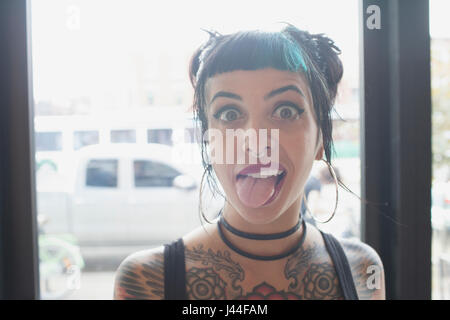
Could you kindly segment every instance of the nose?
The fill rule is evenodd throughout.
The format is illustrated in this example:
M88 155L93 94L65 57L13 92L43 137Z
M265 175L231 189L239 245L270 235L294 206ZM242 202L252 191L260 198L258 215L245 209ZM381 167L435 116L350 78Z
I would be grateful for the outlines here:
M259 136L256 143L250 140L247 136L243 145L244 151L250 155L256 158L260 158L266 155L270 152L271 147L266 136L265 140L263 137Z
M260 162L264 164L267 163L268 159L271 155L272 141L269 129L256 129L250 128L244 138L242 146L244 153L248 156L250 163Z
M244 139L240 139L242 150L251 163L260 163L265 164L269 162L273 152L273 147L276 147L278 141L274 141L274 137L272 135L272 129L264 114L256 114L250 115L243 128L240 128L245 132ZM275 139L279 135L275 134Z

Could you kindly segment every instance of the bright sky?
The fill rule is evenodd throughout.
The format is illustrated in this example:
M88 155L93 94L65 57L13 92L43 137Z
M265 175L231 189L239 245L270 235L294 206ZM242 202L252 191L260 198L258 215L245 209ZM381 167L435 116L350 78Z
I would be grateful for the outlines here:
M450 38L450 25L449 20L450 4L450 0L430 0L430 34L432 38Z
M187 77L187 58L208 36L199 28L213 28L222 33L227 33L242 29L265 28L274 28L276 21L286 21L314 33L325 33L331 37L341 49L346 75L358 76L358 0L292 0L258 1L229 0L225 1L203 0L177 1L120 0L32 0L32 41L34 93L37 101L50 97L54 100L64 100L68 97L84 95L95 96L115 95L118 91L131 92L135 86L136 59L143 56L168 55L179 57L180 65L175 66ZM450 28L448 28L448 12L449 0L431 0L431 35L438 37L450 37Z
M227 33L242 29L274 27L276 21L287 21L312 32L324 32L334 39L354 64L357 69L358 34L357 29L357 0L338 1L330 0L301 1L297 0L255 1L230 0L226 1L199 0L191 1L159 1L155 7L155 1L141 0L32 0L32 44L35 100L45 99L50 96L56 100L64 100L65 97L88 93L93 95L108 94L134 85L130 80L133 60L137 53L148 55L161 53L185 57L208 37L200 28L213 28L222 33ZM187 60L185 65L179 66L187 76Z

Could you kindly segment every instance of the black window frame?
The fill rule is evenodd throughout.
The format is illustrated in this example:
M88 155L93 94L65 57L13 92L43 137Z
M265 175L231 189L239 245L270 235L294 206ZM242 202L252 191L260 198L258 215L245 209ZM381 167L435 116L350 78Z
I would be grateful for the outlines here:
M361 78L361 175L362 197L371 203L362 202L362 240L376 249L382 258L385 268L387 299L431 299L431 90L430 67L429 0L360 0ZM39 299L38 249L34 168L34 140L30 27L30 0L2 0L0 7L0 99L0 299ZM364 25L368 16L366 10L369 5L378 5L381 10L381 30L370 30Z
M431 151L431 77L429 19L429 0L364 0L360 3L361 71L361 179L362 197L371 203L362 202L361 217L361 230L362 240L377 250L384 264L387 299L431 299L431 172L432 168ZM367 9L371 5L379 6L381 14L381 29L370 29L366 27Z
M40 295L39 284L37 222L36 211L34 141L34 125L30 33L31 29L30 0L8 0L0 2L0 71L0 134L0 207L0 299L39 299Z

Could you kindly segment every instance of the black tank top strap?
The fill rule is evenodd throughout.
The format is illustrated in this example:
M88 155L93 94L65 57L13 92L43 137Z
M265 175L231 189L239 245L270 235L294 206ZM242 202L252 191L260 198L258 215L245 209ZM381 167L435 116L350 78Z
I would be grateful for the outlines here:
M169 244L164 244L164 300L187 300L185 282L185 265L184 244L182 238L181 238Z
M351 271L349 263L344 251L338 240L332 235L321 231L325 244L327 250L334 264L336 271L341 287L343 291L344 298L347 300L358 300L358 297Z

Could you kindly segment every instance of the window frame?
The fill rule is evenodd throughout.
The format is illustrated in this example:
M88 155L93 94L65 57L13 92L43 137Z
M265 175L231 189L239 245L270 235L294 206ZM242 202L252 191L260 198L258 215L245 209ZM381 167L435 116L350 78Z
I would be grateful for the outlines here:
M35 165L34 124L31 55L31 16L29 0L7 0L0 2L0 65L0 77L0 149L0 215L0 299L40 299L39 274L38 237L36 210Z
M371 203L362 202L361 213L361 230L362 240L373 247L379 254L384 264L387 299L431 299L431 98L431 78L429 20L429 0L380 0L376 2L381 11L381 29L369 30L366 26L367 8L375 3L369 0L364 0L360 2L361 58L360 75L361 87L361 177L362 199Z

